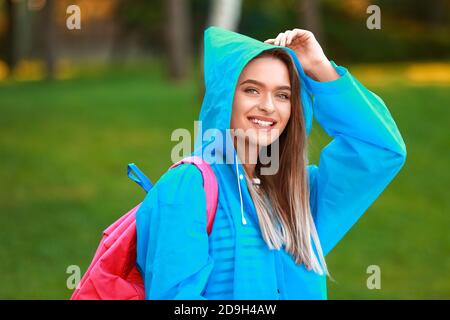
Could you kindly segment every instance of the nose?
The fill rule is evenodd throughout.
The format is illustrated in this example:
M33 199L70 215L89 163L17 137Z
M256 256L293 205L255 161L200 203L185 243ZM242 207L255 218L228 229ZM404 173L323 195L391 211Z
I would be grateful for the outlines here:
M275 107L273 99L271 94L269 92L266 96L266 98L262 100L258 107L259 109L264 111L268 113L272 113L275 111Z

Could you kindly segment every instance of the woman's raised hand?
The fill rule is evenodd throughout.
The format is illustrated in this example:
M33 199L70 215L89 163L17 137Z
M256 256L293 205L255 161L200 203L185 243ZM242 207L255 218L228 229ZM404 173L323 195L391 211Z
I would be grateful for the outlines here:
M289 47L295 52L304 70L309 76L319 81L331 81L339 78L339 76L334 69L325 55L323 50L311 31L295 28L297 29L288 30L282 33L279 33L277 37L272 39L267 39L265 42L270 44Z

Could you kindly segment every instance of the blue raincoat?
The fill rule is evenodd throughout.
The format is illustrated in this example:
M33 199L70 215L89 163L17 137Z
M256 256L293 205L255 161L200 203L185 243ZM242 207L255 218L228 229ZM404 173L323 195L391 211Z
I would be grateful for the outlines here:
M327 299L326 277L306 269L303 264L298 265L284 249L270 250L263 239L254 205L248 190L243 167L237 156L231 139L226 139L231 117L233 96L238 77L247 63L263 51L277 47L221 28L211 27L204 32L204 72L206 91L200 114L200 120L205 137L199 137L193 154L204 156L211 165L217 177L219 188L218 206L211 236L206 233L206 201L200 171L191 164L183 164L164 173L146 197L137 213L137 265L144 278L146 299ZM319 165L308 165L311 210L325 257L380 194L399 171L406 159L406 148L398 129L383 101L354 78L347 69L330 61L341 78L327 82L317 82L305 74L293 50L283 47L292 56L300 77L302 107L308 134L311 128L313 115L324 130L333 140L321 151ZM237 161L225 161L230 156Z

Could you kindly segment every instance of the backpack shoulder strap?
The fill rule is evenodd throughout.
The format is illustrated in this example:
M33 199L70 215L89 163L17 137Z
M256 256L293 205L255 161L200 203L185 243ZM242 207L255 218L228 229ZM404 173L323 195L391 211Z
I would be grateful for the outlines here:
M207 219L207 231L209 235L211 233L214 220L216 212L218 199L218 186L217 179L214 172L209 164L201 158L197 156L191 156L183 159L179 161L172 165L169 169L171 169L183 163L188 163L193 164L201 171L203 179L203 186L205 190L206 197Z

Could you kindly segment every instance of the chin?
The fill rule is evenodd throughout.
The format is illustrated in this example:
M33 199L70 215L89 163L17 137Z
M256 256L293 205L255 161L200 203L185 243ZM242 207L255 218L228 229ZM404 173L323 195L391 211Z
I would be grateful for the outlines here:
M259 137L256 142L259 147L266 147L272 143L273 142L272 139L271 139L267 137Z
M263 133L262 133L255 137L251 137L251 138L249 142L257 145L260 147L266 147L270 145L277 139L278 135L275 136Z
M279 129L276 128L271 130L258 130L252 127L247 128L241 130L237 136L244 138L245 136L245 141L251 145L255 145L259 147L264 147L268 146L274 142L279 136ZM243 141L242 138L238 140Z

